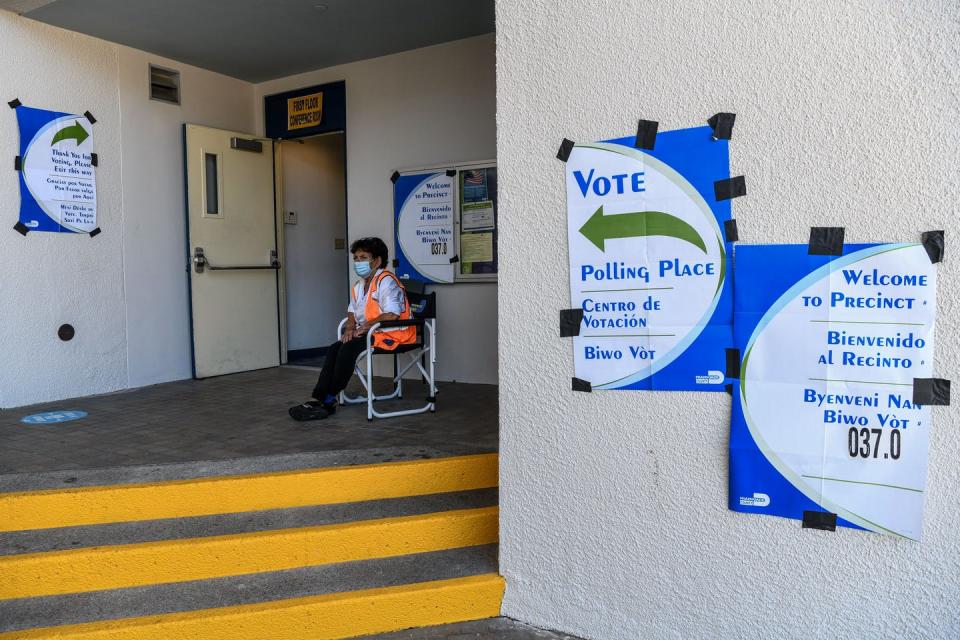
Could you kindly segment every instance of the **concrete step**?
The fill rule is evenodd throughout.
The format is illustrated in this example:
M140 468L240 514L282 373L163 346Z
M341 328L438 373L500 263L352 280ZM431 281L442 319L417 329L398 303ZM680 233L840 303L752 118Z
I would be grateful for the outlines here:
M265 640L334 640L390 631L487 618L498 614L504 590L504 580L495 573L474 576L276 601L145 617L16 631L0 635L0 640Z
M112 545L122 545L169 540L238 534L416 515L497 506L499 490L492 488L468 491L330 505L325 505L206 516L22 531L0 533L0 557Z
M584 639L557 632L542 629L504 617L488 619L421 628L360 637L355 640L582 640Z
M411 592L418 592L424 583L474 576L486 576L481 597L468 589L466 593L476 606L494 612L460 619L474 619L499 614L499 596L492 602L489 598L489 585L497 569L497 545L485 545L420 554L334 564L298 569L189 582L172 585L155 585L124 589L4 601L0 602L0 633L0 640L16 637L88 637L68 632L59 626L98 623L96 630L101 631L106 621L118 628L139 628L145 617L170 630L159 617L202 611L204 616L194 615L194 619L245 616L258 611L257 607L264 603L278 620L293 601L339 593L347 603L352 597L365 598L371 589L404 588ZM267 633L262 638L301 637ZM355 635L385 631L389 627L382 626L374 631L360 631ZM16 634L41 626L28 636ZM215 635L197 635L206 639L220 637ZM105 639L127 635L103 635ZM406 627L423 626L409 622ZM168 638L188 637L170 634ZM315 635L310 637L349 637Z
M423 460L296 470L270 473L194 478L170 481L0 493L0 532L6 532L179 518L336 504L489 488L498 486L498 463L496 453Z
M139 484L196 479L206 477L232 476L394 462L444 458L459 455L427 446L393 446L317 451L274 455L252 456L222 460L206 460L187 462L117 466L89 469L57 470L38 472L0 473L0 493L110 485Z
M73 638L79 640L187 639L340 638L497 616L505 583L496 573L498 526L496 453L445 458L221 476L215 473L195 478L0 493L0 638Z
M210 536L5 556L0 559L0 600L74 593L189 581L265 572L495 543L498 539L498 510L495 506L408 516L219 536Z

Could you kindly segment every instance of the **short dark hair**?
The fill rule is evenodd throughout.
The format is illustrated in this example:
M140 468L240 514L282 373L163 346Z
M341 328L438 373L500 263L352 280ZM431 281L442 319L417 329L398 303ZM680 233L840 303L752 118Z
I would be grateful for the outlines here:
M352 243L350 247L351 254L355 254L359 251L363 251L369 253L375 258L380 258L381 262L380 267L385 269L388 265L388 248L384 242L378 237L366 237L357 240Z

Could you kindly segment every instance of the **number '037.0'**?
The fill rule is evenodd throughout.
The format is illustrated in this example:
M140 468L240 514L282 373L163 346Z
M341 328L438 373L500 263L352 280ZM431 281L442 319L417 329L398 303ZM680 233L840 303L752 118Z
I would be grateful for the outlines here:
M879 458L897 460L901 453L901 433L899 429L893 429L886 431L889 435L888 442L884 445L884 431L879 428L869 429L865 427L861 428L851 427L848 432L848 452L850 457L873 458Z

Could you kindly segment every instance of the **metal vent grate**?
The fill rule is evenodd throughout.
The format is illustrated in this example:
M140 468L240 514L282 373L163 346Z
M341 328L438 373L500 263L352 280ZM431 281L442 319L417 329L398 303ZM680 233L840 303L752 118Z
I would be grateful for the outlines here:
M176 104L180 105L180 72L160 67L153 65L149 65L150 81L150 99Z

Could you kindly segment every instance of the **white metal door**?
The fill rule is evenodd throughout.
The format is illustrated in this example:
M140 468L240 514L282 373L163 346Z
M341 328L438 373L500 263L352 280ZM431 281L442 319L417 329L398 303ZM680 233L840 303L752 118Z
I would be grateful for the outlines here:
M250 135L187 124L185 129L188 225L194 360L194 375L199 378L277 366L280 362L278 303L278 269L274 192L273 142Z

